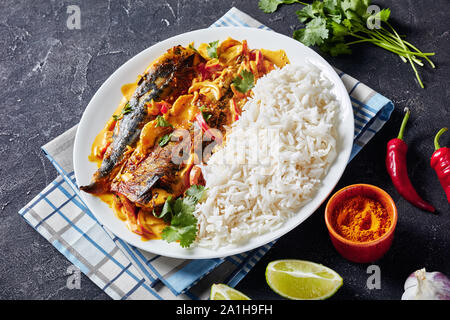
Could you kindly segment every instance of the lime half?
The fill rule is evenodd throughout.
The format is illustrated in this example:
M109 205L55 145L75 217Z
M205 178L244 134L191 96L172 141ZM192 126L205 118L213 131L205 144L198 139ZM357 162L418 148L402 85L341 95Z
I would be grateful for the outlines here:
M276 260L268 264L266 271L266 280L271 289L285 298L299 300L317 300L329 298L343 285L343 279L336 272L331 269L320 264L301 260Z
M250 298L239 291L224 284L213 284L211 288L210 299L211 300L251 300Z

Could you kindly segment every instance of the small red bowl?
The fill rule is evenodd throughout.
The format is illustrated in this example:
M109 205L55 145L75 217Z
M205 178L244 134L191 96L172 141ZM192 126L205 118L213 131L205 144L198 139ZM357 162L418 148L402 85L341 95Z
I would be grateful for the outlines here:
M397 209L393 200L385 191L375 186L366 184L354 184L346 187L340 190L333 195L328 202L325 211L325 221L332 242L337 251L345 258L351 261L359 263L366 263L375 261L381 258L389 249L392 243L395 228L397 223L398 217ZM347 199L359 195L364 196L380 202L386 209L391 217L391 225L387 232L379 238L368 242L357 242L346 239L340 235L334 230L331 219L334 210L338 204Z

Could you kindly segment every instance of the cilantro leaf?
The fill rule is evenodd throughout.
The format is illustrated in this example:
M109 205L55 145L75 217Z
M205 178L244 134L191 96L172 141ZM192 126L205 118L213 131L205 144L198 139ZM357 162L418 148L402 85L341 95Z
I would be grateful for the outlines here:
M379 18L381 21L386 22L388 21L391 12L389 8L385 8L378 12L375 16L375 18Z
M205 106L202 106L199 108L205 121L205 122L209 122L208 121L212 116L213 115L205 111L206 106L205 108Z
M161 212L160 215L157 215L153 209L153 214L155 217L163 219L166 223L170 222L170 219L171 221L173 211L172 210L172 196L168 196L165 202Z
M163 147L169 143L171 139L172 135L172 133L168 134L167 134L161 137L158 142L161 147Z
M170 225L163 229L162 238L168 242L180 241L180 244L183 248L188 247L194 242L197 234L197 218L193 215L196 203L202 198L204 190L204 186L193 185L186 192L186 197L176 199L175 201L171 201L171 197L167 199L160 216L165 216L169 211L171 214L171 218Z
M244 93L253 88L254 84L254 77L253 73L246 70L242 70L240 74L240 75L233 79L233 83L235 87L239 92Z
M197 232L196 226L191 225L183 226L179 226L171 225L163 229L162 234L162 238L168 242L180 241L181 247L186 248L190 246L194 242Z
M186 195L195 199L196 201L197 202L201 200L204 194L205 188L204 186L200 185L193 185L186 191Z
M340 36L344 36L349 34L350 32L350 30L344 25L337 23L333 21L331 24L332 29L333 33L333 35L338 37Z
M258 6L263 12L268 13L272 13L276 11L278 7L282 2L283 1L277 0L260 0L258 4Z
M119 115L115 115L115 114L112 116L116 121L120 119L122 116L123 115L130 113L133 110L129 103L126 103L126 104Z
M298 3L305 4L300 1L296 0L260 0L258 4L258 6L263 12L267 13L271 13L275 12L280 4L289 4Z
M296 11L296 14L300 22L305 23L307 20L315 18L315 13L313 7L310 5L306 5L302 10Z
M195 209L195 205L196 203L195 199L194 199L187 197L185 198L178 198L175 202L173 206L173 211L177 214L174 217L179 214L183 214L192 215Z
M214 58L218 58L217 49L219 42L219 40L213 42L210 42L208 45L206 49L209 57Z
M154 126L157 127L173 127L163 116L159 115L158 115L156 119L157 121L156 125Z
M316 17L307 24L305 28L294 31L293 37L307 46L320 45L325 41L323 40L328 38L329 32L327 28L326 21L320 17Z

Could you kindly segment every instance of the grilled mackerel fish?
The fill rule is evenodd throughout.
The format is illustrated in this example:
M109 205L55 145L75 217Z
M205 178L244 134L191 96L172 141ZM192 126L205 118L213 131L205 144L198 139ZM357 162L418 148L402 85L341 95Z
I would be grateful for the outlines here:
M100 194L110 191L111 180L112 181L129 154L127 147L135 144L138 139L142 127L149 121L156 117L152 115L148 115L146 105L153 100L163 99L169 94L173 95L172 86L176 87L177 77L186 77L186 70L191 69L194 59L194 52L181 46L175 46L162 56L156 60L139 81L136 89L126 106L126 111L116 125L114 131L111 144L106 151L99 169L95 172L91 184L79 188L87 193Z
M160 201L155 202L162 191L166 195L178 196L182 193L178 186L180 179L177 174L179 167L171 161L173 151L177 146L178 142L171 142L163 147L157 144L145 159L135 166L135 165L128 163L124 166L120 175L111 183L111 190L125 196L131 201L143 207L155 207L161 204Z

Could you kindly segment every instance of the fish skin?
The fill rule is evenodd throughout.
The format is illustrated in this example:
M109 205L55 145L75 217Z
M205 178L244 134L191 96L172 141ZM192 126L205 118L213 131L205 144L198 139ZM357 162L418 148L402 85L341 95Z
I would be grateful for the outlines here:
M140 162L137 166L132 163L127 163L122 171L122 174L128 174L132 177L124 181L119 179L112 182L111 187L111 191L116 192L125 196L132 202L144 206L148 206L151 201L153 195L151 191L153 187L157 186L166 189L170 189L170 185L176 180L175 173L180 167L172 162L172 153L179 143L175 142L169 142L166 146L162 147L157 144L145 159Z
M94 174L92 182L88 185L84 186L80 186L80 189L88 193L99 194L109 191L111 181L119 169L120 165L124 163L127 146L133 145L137 141L142 127L149 119L147 112L146 104L152 100L160 97L166 87L168 87L174 78L176 73L192 65L194 55L192 50L188 50L180 46L176 46L159 58L157 63L150 68L139 81L136 89L128 103L131 109L130 112L123 114L122 118L116 125L113 136L113 141L106 151L100 167Z

